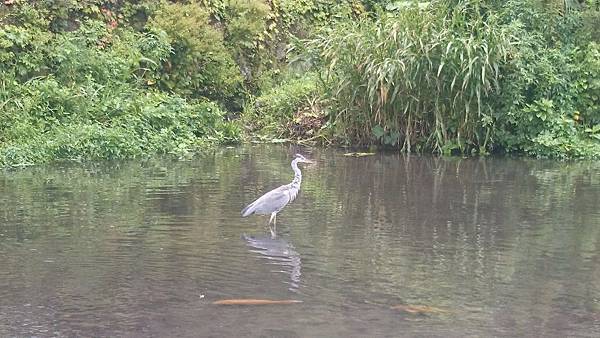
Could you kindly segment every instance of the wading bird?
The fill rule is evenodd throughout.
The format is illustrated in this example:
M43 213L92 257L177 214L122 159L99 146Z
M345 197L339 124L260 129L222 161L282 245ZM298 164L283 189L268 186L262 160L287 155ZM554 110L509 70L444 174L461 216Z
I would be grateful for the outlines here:
M276 235L276 215L289 203L295 199L299 191L302 179L302 175L300 170L298 167L298 163L314 163L300 154L296 154L295 159L290 163L295 175L293 181L289 184L283 185L268 192L247 206L242 211L242 218L253 214L266 215L270 214L271 216L268 225L273 239ZM271 221L275 225L271 229Z

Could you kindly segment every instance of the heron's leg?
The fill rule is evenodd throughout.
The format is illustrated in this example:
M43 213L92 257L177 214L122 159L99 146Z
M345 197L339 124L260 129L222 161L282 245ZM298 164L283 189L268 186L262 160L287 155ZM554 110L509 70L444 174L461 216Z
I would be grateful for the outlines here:
M276 212L272 212L271 215L269 222L269 229L271 233L271 237L274 238L276 237L276 233L275 229L276 225ZM270 227L272 226L271 225L271 221L272 222L274 223L274 227Z
M276 238L276 232L273 228L269 227L270 232L271 234L271 238L274 239Z

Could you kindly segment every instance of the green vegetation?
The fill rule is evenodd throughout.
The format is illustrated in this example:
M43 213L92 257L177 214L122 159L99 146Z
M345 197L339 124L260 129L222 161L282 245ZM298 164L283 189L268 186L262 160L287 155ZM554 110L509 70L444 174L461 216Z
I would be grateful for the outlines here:
M83 3L75 1L41 3L20 1L8 7L3 7L0 18L0 166L18 166L61 160L116 159L147 156L153 154L169 154L183 156L205 149L209 144L239 141L241 130L237 124L226 121L226 104L241 94L242 77L225 43L222 33L211 26L208 12L195 5L187 5L152 2L131 4L112 10L113 1Z
M599 47L589 32L600 23L600 16L596 9L584 11L589 19L583 20L582 10L559 13L550 1L515 1L501 2L472 0L468 1L440 1L396 7L391 10L326 27L307 42L312 57L326 76L323 84L333 112L329 117L334 134L351 144L376 142L386 145L398 146L405 151L430 151L448 153L524 152L532 155L564 158L583 157L600 157L600 141L598 121L600 117L600 68L598 62Z
M118 159L163 154L185 156L219 143L240 141L244 130L249 137L265 140L282 138L342 145L383 145L409 152L461 153L466 154L521 153L542 157L569 158L600 158L600 3L596 1L531 0L521 1L442 0L428 2L357 0L248 1L228 0L169 1L141 0L127 2L104 0L46 2L15 0L0 6L0 166L16 166L60 160Z
M496 92L500 63L507 59L512 44L505 29L494 23L499 19L494 15L484 15L462 4L450 10L443 6L425 10L415 6L404 9L393 15L383 14L376 20L366 17L353 21L342 22L331 30L318 35L310 42L310 46L319 53L327 75L326 88L332 89L329 93L336 111L340 112L335 118L337 133L348 139L364 143L375 139L387 145L400 145L404 151L425 150L445 151L455 147L467 151L474 147L484 149L489 142L492 110L485 100Z
M287 79L280 84L263 91L260 97L255 98L249 102L244 114L243 119L244 124L252 128L251 131L259 131L263 134L280 137L289 136L295 131L303 134L298 136L304 136L308 134L316 134L316 131L301 123L308 114L313 113L314 117L318 119L322 119L322 112L319 106L315 109L315 103L318 99L320 95L318 83L315 74L309 73L300 76L293 76ZM294 124L298 124L298 128L294 129Z

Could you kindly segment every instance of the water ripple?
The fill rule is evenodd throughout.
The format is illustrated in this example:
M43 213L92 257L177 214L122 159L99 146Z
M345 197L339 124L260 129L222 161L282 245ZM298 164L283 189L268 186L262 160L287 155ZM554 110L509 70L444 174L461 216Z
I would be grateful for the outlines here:
M600 336L599 238L600 169L593 164L497 159L447 159L391 153L352 159L334 150L258 146L251 148L229 149L188 162L162 160L89 168L34 168L2 175L0 191L0 336L392 336L507 336ZM266 226L269 217L240 217L240 209L266 191L291 180L290 155L299 151L308 155L318 164L304 168L301 195L278 215L278 236L272 239ZM230 299L296 299L304 302L288 306L240 307L212 306L213 300ZM426 305L446 312L414 314L400 309Z

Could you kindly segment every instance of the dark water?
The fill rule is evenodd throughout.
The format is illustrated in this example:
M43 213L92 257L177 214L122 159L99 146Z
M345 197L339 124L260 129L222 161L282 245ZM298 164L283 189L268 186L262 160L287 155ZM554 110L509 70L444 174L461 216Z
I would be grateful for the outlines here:
M34 168L0 174L0 337L136 336L141 337L429 337L527 336L544 337L600 337L600 162L567 163L517 159L447 159L380 154L363 158L348 158L333 150L305 149L301 151L319 163L305 170L301 196L278 216L278 238L270 239L265 217L240 218L240 210L267 189L292 180L289 161L298 148L261 146L256 148L224 149L190 162L152 161L84 166ZM286 305L236 306L211 305L213 301L234 298L296 299L304 303ZM435 307L437 312L417 314L390 308L397 305Z

